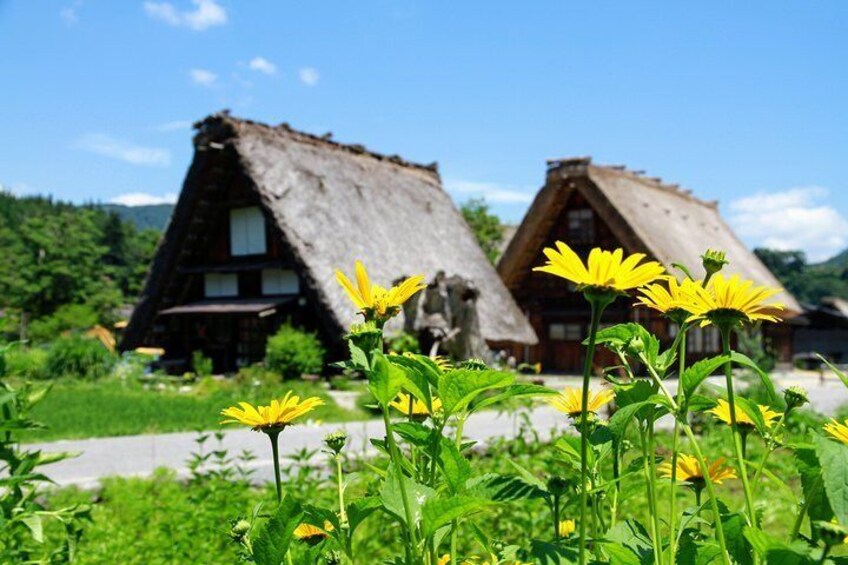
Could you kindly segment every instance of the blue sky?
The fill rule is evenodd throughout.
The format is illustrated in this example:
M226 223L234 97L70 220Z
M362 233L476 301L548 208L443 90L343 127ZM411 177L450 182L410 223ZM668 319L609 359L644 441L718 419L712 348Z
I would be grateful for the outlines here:
M503 218L518 222L543 178L547 158L590 154L597 163L625 164L690 188L700 197L719 200L725 216L749 244L804 249L816 260L848 247L848 70L848 2L714 2L701 4L666 2L273 2L222 0L0 0L3 92L0 102L0 184L17 194L44 193L75 201L154 202L177 194L191 158L190 122L225 107L244 117L274 123L284 121L313 133L333 132L336 139L423 162L438 161L446 186L458 201L484 195Z

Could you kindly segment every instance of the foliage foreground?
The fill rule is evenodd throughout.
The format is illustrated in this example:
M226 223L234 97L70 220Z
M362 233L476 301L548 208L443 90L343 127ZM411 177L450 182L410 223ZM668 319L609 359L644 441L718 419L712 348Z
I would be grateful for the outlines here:
M587 339L583 387L559 392L518 381L513 373L495 370L476 360L455 365L422 355L384 353L383 326L419 288L421 278L413 277L390 289L372 284L363 265L356 264L354 282L339 272L338 279L366 320L352 327L348 337L350 358L339 366L363 374L383 421L384 436L370 439L379 455L362 461L351 458L344 433L329 434L324 441L331 476L318 477L308 463L314 454L304 453L297 464L282 467L278 449L297 424L321 404L321 399L288 394L260 406L244 402L222 410L223 418L267 435L274 465L274 491L258 495L248 487L249 468L218 449L196 457L191 484L203 483L202 498L185 504L183 518L168 522L175 545L190 523L203 522L188 552L160 562L219 562L219 553L261 565L390 563L394 565L607 563L617 565L846 563L840 548L848 535L848 422L817 423L799 433L806 393L791 387L779 398L768 375L746 356L732 349L734 333L758 323L778 322L782 306L768 301L778 292L719 272L727 265L722 254L708 251L703 258L704 278L671 279L658 264L639 256L593 249L585 264L567 245L559 243L539 270L564 279L587 298L593 316ZM524 438L501 442L484 452L463 436L464 424L477 411L534 398L549 402L574 429L546 444ZM645 327L631 322L601 329L605 307L635 291L640 306L653 309L679 325L677 338L666 350ZM14 537L0 540L6 552L24 544L32 556L45 555L44 540L23 539L40 508L34 504L36 478L25 474L15 484L21 503L5 516L6 524L17 524ZM691 327L715 324L722 336L723 354L689 364L684 339ZM616 354L619 365L604 371L607 387L590 387L595 347L604 347ZM144 488L172 489L173 481L158 479L142 483L120 480L105 486L106 497L114 485L140 485L136 496L160 502L159 492L143 493ZM758 377L762 397L743 395L736 366ZM726 381L720 399L707 394L706 377L722 369ZM66 501L69 524L87 510L76 497ZM214 546L225 528L233 545L225 551ZM674 423L671 435L657 430L661 417ZM114 501L127 513L139 512L128 500ZM141 540L156 524L152 516L139 533ZM670 393L666 380L678 378L677 393ZM68 529L66 540L75 540L79 529ZM601 415L606 407L616 407L608 420ZM9 452L21 458L9 437Z

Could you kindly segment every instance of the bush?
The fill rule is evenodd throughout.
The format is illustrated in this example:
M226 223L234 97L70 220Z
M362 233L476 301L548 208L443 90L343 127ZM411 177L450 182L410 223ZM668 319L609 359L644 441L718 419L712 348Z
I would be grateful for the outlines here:
M90 306L83 304L67 304L59 307L52 315L33 320L30 324L28 333L31 340L41 343L50 341L58 337L64 332L90 328L98 323L98 317L96 313Z
M280 374L284 380L299 378L302 374L311 373L320 373L323 367L325 351L316 334L304 331L287 324L281 326L277 333L268 340L266 352L266 361L268 368Z
M200 350L192 352L192 366L195 373L198 377L202 377L211 376L213 372L213 362L210 358L205 356Z
M108 374L115 360L114 356L97 340L76 335L61 338L55 341L48 352L46 360L46 373L49 378L56 378L67 376L96 379Z
M15 345L8 349L5 354L5 375L17 377L28 380L39 379L43 379L47 377L46 371L47 351L42 348L30 348L19 345Z
M388 341L388 348L390 352L398 354L409 353L421 353L419 342L415 335L406 332L402 332L391 337Z

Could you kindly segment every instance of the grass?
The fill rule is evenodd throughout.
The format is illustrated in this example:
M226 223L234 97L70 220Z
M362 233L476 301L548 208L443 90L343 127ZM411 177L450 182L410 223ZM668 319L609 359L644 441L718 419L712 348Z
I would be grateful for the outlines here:
M98 381L83 381L72 379L56 381L50 393L33 411L33 418L45 424L46 428L26 435L23 440L30 442L154 433L160 433L219 428L221 409L242 401L266 404L272 398L282 396L289 389L300 396L319 396L327 403L311 414L314 419L325 421L347 421L366 418L367 414L359 410L347 410L340 407L333 401L322 384L302 381L276 382L263 381L247 383L242 380L225 380L204 379L180 392L180 387L172 386L159 390L154 386L111 378Z

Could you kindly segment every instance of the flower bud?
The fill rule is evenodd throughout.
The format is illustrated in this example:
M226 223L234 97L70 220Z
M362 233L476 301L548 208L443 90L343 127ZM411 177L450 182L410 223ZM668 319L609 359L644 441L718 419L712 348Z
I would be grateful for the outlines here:
M787 411L800 407L809 402L806 390L802 387L798 386L792 386L784 390L784 397L787 407Z
M703 267L708 277L709 277L721 271L729 262L726 258L725 252L719 250L707 249L701 257Z
M474 370L480 371L489 369L485 362L480 359L473 358L465 361L460 364L459 368L463 369Z
M240 542L246 537L249 532L251 528L250 522L245 519L239 519L232 522L230 533L230 537L235 541Z
M570 482L566 479L562 477L558 476L551 476L547 482L547 488L550 493L555 496L561 496L567 493L570 487Z
M373 322L368 321L360 324L353 324L346 338L355 346L364 352L370 359L370 352L381 347L383 336L383 331Z
M637 354L645 352L645 344L642 338L637 336L630 339L627 345L627 350Z
M347 438L346 432L342 430L338 430L329 434L324 437L324 443L333 453L337 455L342 451L346 444Z

